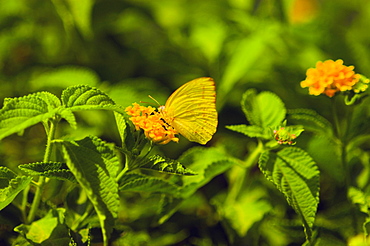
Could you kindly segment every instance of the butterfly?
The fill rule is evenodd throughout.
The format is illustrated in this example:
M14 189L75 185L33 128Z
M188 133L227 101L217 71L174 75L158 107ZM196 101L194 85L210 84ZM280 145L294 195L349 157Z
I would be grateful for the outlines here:
M210 140L216 131L218 123L218 115L216 109L216 98L215 83L213 79L208 77L202 77L190 81L186 83L173 92L167 100L164 106L160 106L159 110L163 116L163 119L179 133L190 141L205 144Z

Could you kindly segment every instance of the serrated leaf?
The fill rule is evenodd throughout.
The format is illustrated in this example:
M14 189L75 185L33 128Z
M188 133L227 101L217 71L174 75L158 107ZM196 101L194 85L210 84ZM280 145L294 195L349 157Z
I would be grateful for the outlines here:
M267 151L262 154L259 163L259 167L267 179L274 183L277 187L285 196L289 204L301 218L308 241L312 235L312 229L319 200L319 171L316 164L306 152L298 148L291 147L289 148L285 148L276 153L269 152Z
M61 108L60 109L61 104L58 98L54 95L50 93L46 92L40 92L32 94L23 97L13 98L8 98L4 100L4 105L0 112L0 139L1 139L15 133L20 132L29 127L36 124L46 120L55 116Z
M259 138L271 138L264 130L264 129L256 125L245 125L243 124L239 125L229 125L225 127L230 130L241 133L249 137L254 138L254 137Z
M61 96L63 105L74 110L80 110L101 109L112 109L116 108L115 104L111 98L108 95L96 88L84 85L79 85L73 86L67 88L63 91Z
M119 206L118 185L115 179L120 165L120 162L113 145L104 142L96 137L88 137L82 140L69 142L67 141L62 142L62 151L68 167L74 175L78 182L86 192L89 199L93 205L98 215L102 230L104 243L106 245L114 224L114 219L117 215Z
M70 108L63 108L58 112L61 117L66 120L73 129L77 129L77 125L76 118L74 114Z
M257 93L257 91L253 89L249 89L243 94L241 102L241 106L242 110L245 115L247 119L250 123L252 125L261 126L262 124L258 116L259 115L254 114L253 111L253 110L257 110L253 108L253 104L252 102L256 101Z
M26 176L17 176L9 181L9 183L7 187L0 189L0 210L1 210L10 204L18 194L20 192L28 186L32 179L32 177Z
M37 162L39 163L33 163L20 165L17 167L26 172L30 175L37 175L44 176L50 178L54 178L63 180L67 180L73 182L77 182L71 171L69 170L67 165L65 163L57 162L50 162L46 163L42 162Z
M40 174L51 170L55 170L64 169L68 170L68 168L66 164L61 162L35 162L37 163L22 164L17 167L31 175L40 175Z
M286 114L286 109L284 104L278 96L274 93L265 91L257 95L255 90L251 89L245 92L242 99L241 104L242 109L246 116L248 121L252 124L263 128L274 127L280 125L285 118Z
M328 135L332 135L333 131L333 129L331 123L323 117L313 110L309 109L292 109L287 111L290 119L294 120L298 120L299 123L303 125L306 130L309 130L317 132L321 134L323 133Z
M6 167L2 166L0 166L0 188L4 188L8 186L10 180L16 177L17 175L13 171Z
M168 158L163 157L159 155L154 155L149 157L147 161L144 165L140 166L140 168L142 168L154 170L161 172L173 174L184 175L196 175L196 173L190 169L189 169L182 165L179 161Z
M180 187L166 180L140 174L125 174L120 181L119 191L125 191L148 192L158 192L175 196L179 196Z
M125 119L125 118L124 114L120 113L115 111L114 113L116 121L117 126L122 143L122 148L127 151L131 150L134 144L134 140L132 137L131 133L130 128Z
M124 140L126 137L126 131L127 127L124 115L120 113L116 112L114 112L114 115L116 120L117 126L121 139L122 142L124 142Z
M48 111L50 111L54 109L58 108L61 106L61 102L60 99L53 94L45 91L41 92L40 92L30 95L35 95L43 100L46 104L48 108Z
M81 229L78 231L73 231L71 230L69 231L71 240L69 246L91 246L91 241L90 228L83 228L85 229Z

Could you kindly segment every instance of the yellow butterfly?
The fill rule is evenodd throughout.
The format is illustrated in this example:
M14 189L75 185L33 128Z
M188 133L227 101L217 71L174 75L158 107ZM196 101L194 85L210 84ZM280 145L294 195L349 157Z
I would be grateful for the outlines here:
M202 144L206 144L212 137L216 130L218 122L218 115L216 109L216 99L215 84L213 79L208 77L201 77L186 83L173 92L167 100L164 106L160 106L160 110L166 123L173 127L177 132L185 137L190 141L196 142Z

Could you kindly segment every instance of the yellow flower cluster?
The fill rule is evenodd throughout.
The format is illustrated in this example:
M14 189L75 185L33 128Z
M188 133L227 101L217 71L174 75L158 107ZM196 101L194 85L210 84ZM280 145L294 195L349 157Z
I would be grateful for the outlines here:
M307 76L305 80L301 82L301 88L309 87L309 94L314 95L326 94L327 96L332 97L339 91L344 91L351 90L356 83L360 80L360 74L356 74L353 70L355 66L347 66L343 65L343 60L339 59L335 61L329 60L322 62L320 61L316 63L316 67L308 69L306 73Z
M178 132L164 120L162 114L158 112L155 108L150 106L146 107L140 105L136 103L133 103L133 106L128 106L125 110L130 117L130 119L133 123L136 129L136 130L143 129L145 136L149 139L155 143L162 144L166 144L172 141L177 142L180 140L175 136Z

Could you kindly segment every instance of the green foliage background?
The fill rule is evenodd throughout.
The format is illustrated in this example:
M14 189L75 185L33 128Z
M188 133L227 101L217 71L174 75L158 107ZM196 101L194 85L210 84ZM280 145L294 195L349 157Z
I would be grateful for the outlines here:
M311 133L303 133L296 145L306 150L317 163L321 173L318 218L322 245L345 245L348 240L358 234L357 226L351 226L342 188L344 181L343 174L336 154L337 146L314 134L321 131L330 136L329 123L319 117L332 120L329 98L308 96L307 89L302 89L299 84L305 77L305 72L319 60L342 59L346 65L355 65L356 72L369 76L370 66L370 33L368 29L370 21L370 2L366 0L333 0L329 1L301 0L112 0L16 0L10 1L0 0L0 102L2 107L5 98L24 96L30 93L47 90L59 96L67 86L82 84L94 86L106 92L118 105L129 106L132 102L149 101L148 94L163 104L170 93L187 81L202 76L210 76L216 80L219 120L218 130L209 145L215 147L203 151L210 156L219 156L220 166L200 167L183 157L195 172L205 172L204 176L186 176L182 182L188 186L173 214L163 212L159 225L154 215L158 213L158 203L169 212L178 198L178 190L157 188L175 195L171 203L140 188L129 182L131 177L127 177L128 183L121 189L130 191L121 200L122 210L118 216L124 225L125 237L114 235L124 245L180 245L245 245L298 245L306 242L300 220L290 220L297 217L283 196L265 177L271 178L270 174L260 172L255 162L244 169L225 160L231 157L243 162L256 146L256 140L225 129L226 125L247 124L240 103L243 93L252 87L259 91L270 91L279 96L288 109L310 108L319 114L300 112L306 117L316 118L319 125L312 125ZM43 159L45 134L41 126L37 125L25 131L23 136L13 135L2 140L0 147L0 164L14 170L22 163L35 163ZM89 135L95 135L107 141L121 145L113 114L105 111L84 111L77 114L78 130L68 127L58 129L58 134L68 139L81 139ZM172 143L155 149L157 153L176 159L194 145L182 137L179 144ZM16 219L6 217L16 209L10 206L0 217L0 238L6 243L8 235L20 222ZM239 193L238 202L229 206L222 203L235 182L239 182L239 169L245 170L244 191ZM370 165L353 167L357 174L357 184L366 191ZM51 187L45 194L57 205L62 202ZM305 5L306 11L299 11L299 4L312 4L312 11ZM368 155L359 151L362 163L368 163ZM160 187L169 185L158 180L150 180ZM353 132L367 129L366 124L355 128ZM291 111L293 118L299 119L299 112ZM359 119L366 108L355 112ZM354 196L364 194L351 190ZM176 176L170 182L179 183ZM146 183L147 175L140 180ZM363 148L369 147L365 140Z

